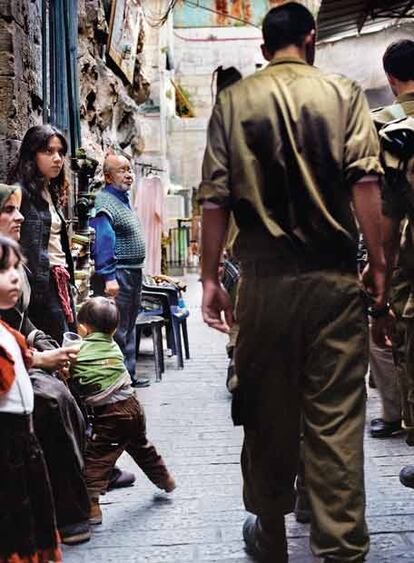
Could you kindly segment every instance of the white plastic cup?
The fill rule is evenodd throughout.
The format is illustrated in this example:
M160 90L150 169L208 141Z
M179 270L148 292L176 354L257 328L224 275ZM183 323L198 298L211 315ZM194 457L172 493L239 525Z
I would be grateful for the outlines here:
M62 348L76 347L80 348L80 347L82 343L82 337L77 334L73 332L65 332L63 335Z

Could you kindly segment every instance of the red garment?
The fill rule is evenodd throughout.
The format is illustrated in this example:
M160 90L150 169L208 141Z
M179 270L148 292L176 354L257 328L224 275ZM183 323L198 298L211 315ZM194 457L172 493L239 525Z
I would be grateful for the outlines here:
M70 298L68 288L68 284L70 280L70 275L66 268L62 266L53 266L51 270L54 279L56 283L58 295L62 305L63 311L69 324L74 322L74 317L73 312L71 306Z
M0 344L0 395L9 391L14 381L15 377L14 364L15 364L14 360L7 350ZM0 320L0 324L13 335L19 345L26 368L29 369L32 364L32 351L27 346L24 336L13 329L7 324Z

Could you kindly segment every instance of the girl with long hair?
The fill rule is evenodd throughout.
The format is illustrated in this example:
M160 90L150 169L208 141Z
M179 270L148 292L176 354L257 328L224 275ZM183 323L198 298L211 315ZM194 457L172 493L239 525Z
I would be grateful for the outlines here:
M70 286L74 284L73 262L70 251L66 222L61 209L66 205L69 187L65 172L65 157L69 148L62 133L50 125L43 125L30 128L24 136L15 165L10 176L9 181L19 183L22 190L21 212L25 219L21 227L21 245L26 257L29 270L32 293L29 309L29 317L36 327L51 335L60 345L64 331L75 330L75 315Z

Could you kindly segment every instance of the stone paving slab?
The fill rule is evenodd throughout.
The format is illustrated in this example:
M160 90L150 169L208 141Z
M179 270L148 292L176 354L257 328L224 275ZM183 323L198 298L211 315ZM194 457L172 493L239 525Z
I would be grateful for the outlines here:
M154 442L177 479L178 487L171 495L158 491L147 479L126 453L120 460L120 466L136 473L137 481L133 487L109 493L102 499L104 524L94 528L92 540L84 545L64 549L64 562L69 563L180 563L206 561L225 563L248 563L253 560L245 554L240 532L245 515L241 496L242 482L239 462L242 439L242 429L233 427L230 418L230 398L224 386L227 361L225 353L226 337L209 329L201 322L200 309L201 288L195 276L188 276L189 292L186 300L190 310L189 327L191 360L187 361L184 370L177 370L175 358L166 358L167 369L161 383L155 383L151 339L143 339L143 354L139 360L139 373L153 379L152 387L136 392L146 409L149 437ZM373 440L367 433L366 444L367 511L371 537L370 563L414 562L414 492L401 487L398 478L399 469L404 465L414 461L413 450L404 444L404 436L381 440ZM310 563L314 561L309 550L309 526L299 525L291 515L287 517L290 563ZM369 409L368 420L379 415L380 408L376 390L369 390Z

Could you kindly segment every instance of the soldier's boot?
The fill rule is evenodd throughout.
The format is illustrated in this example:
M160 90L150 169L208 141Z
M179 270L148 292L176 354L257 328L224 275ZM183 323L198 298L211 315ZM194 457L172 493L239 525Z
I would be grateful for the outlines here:
M263 521L258 517L250 514L246 519L243 526L243 536L246 546L246 551L259 561L267 563L288 563L288 555L284 516L282 515L275 519Z

